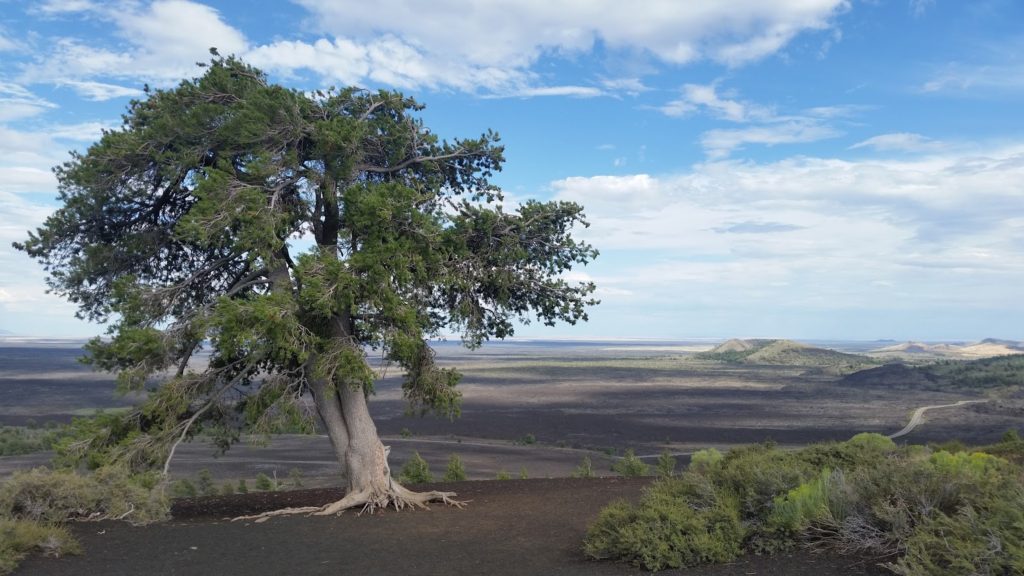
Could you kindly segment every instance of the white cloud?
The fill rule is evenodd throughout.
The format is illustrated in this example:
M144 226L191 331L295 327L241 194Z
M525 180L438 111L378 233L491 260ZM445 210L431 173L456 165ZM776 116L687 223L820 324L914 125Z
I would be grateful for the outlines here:
M5 52L17 50L19 48L18 44L9 38L7 36L4 31L0 28L0 52Z
M144 93L141 89L100 82L90 81L76 81L72 80L65 83L76 91L75 92L92 101L104 101L117 98L142 96Z
M808 308L877 307L880 301L910 309L953 303L969 307L1014 306L1019 302L1016 288L1024 281L1024 221L1018 208L1024 203L1024 144L972 153L937 153L912 160L850 160L799 157L772 163L728 161L699 164L682 174L657 177L650 175L575 177L553 182L555 198L583 203L591 226L580 234L605 253L590 268L594 277L668 304L684 298L679 287L686 286L689 303L721 303L734 297L745 306L770 305ZM607 268L601 261L623 254ZM651 254L666 254L664 261L652 260Z
M605 88L614 92L623 92L629 95L635 95L651 90L639 78L631 77L623 78L604 78L600 80L600 84Z
M682 117L703 112L715 118L730 122L750 125L743 128L715 129L704 132L701 136L701 143L710 159L723 159L748 144L771 145L810 142L837 136L842 133L825 121L850 115L858 109L853 106L822 106L808 109L797 115L778 115L773 108L740 99L731 93L719 94L717 82L705 85L687 84L682 87L680 97L658 108L662 113L672 117Z
M386 0L371 4L354 0L328 3L310 0L297 0L313 14L310 23L327 37L312 41L280 41L254 48L248 55L256 63L284 73L308 68L327 78L355 85L370 79L403 87L448 87L471 92L481 91L514 96L537 91L537 95L566 92L565 87L544 87L531 68L542 56L564 57L589 52L599 41L611 51L640 51L666 64L683 64L706 58L735 67L776 52L801 32L831 29L834 18L848 7L848 0L785 0L769 4L747 0L699 4L662 1L641 11L626 3L604 0L579 3L555 3L538 0L481 2L458 0L432 4L428 10L410 6L405 0ZM634 94L647 89L638 78L597 80L607 90ZM588 95L596 92L597 88L587 88ZM578 89L567 94L581 96Z
M875 136L850 146L850 149L869 148L879 151L897 151L912 152L933 151L943 148L942 143L919 134L913 133L892 133Z
M921 90L925 92L952 92L973 93L994 91L1001 92L1005 91L1018 92L1024 90L1024 65L1013 63L967 64L953 62L945 66L921 86Z
M909 8L913 16L920 17L924 15L930 8L934 6L935 0L909 0Z
M681 97L666 104L659 109L667 115L677 117L684 116L701 110L709 112L714 116L734 122L746 122L754 120L769 120L775 115L771 109L751 103L720 96L717 92L717 82L707 85L689 84L683 85Z
M735 151L741 149L747 144L773 145L811 142L839 136L841 132L834 128L816 121L800 118L795 118L779 122L735 129L716 129L705 132L701 137L702 145L711 159L723 159Z
M47 0L33 7L33 10L45 15L55 15L86 12L92 11L98 9L98 4L89 0Z
M56 105L37 96L22 86L15 84L0 81L0 122L22 119L38 115L49 109L56 108Z
M71 37L56 39L53 50L43 54L33 63L25 67L21 76L23 81L76 85L96 97L111 95L111 84L95 82L97 78L120 78L143 79L159 85L165 85L196 74L195 62L209 60L209 47L217 47L223 54L244 53L249 45L241 32L225 23L216 9L188 0L157 0L149 4L123 3L112 4L70 1L51 2L40 8L47 13L58 15L74 13L77 19L83 13L112 24L116 35L126 42L126 46L104 47ZM127 95L121 86L116 95Z
M425 47L433 54L457 54L476 65L521 67L544 53L571 53L589 50L598 39L611 48L640 48L667 62L681 63L708 57L732 63L743 63L769 54L803 31L829 29L833 18L849 4L842 0L785 0L769 3L747 0L737 0L709 3L659 2L640 9L631 4L609 0L569 3L539 0L480 2L457 0L434 4L428 9L413 9L404 0L385 0L371 4L353 0L327 3L313 0L297 0L313 14L315 24L321 31L341 37L357 38L388 31Z

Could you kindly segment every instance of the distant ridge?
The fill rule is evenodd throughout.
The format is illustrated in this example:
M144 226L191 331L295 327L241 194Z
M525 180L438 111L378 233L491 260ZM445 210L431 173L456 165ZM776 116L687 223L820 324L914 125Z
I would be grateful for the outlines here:
M709 351L695 355L700 359L731 363L761 365L799 366L822 368L833 372L846 373L877 364L875 360L866 356L844 353L822 348L814 347L790 340L780 339L731 339Z
M912 366L898 362L864 370L845 376L840 383L856 387L868 387L908 389L955 390L988 390L1000 388L1017 389L1024 388L1024 355L1016 354L959 361L952 361L948 359L938 359L928 364Z
M989 338L976 343L966 344L951 344L947 343L933 344L910 341L873 350L869 353L873 355L896 357L928 357L958 359L974 359L1016 354L1024 354L1024 343L1014 341Z

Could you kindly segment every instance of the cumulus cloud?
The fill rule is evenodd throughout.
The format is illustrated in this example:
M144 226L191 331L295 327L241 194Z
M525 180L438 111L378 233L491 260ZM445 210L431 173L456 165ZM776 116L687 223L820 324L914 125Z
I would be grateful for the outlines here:
M195 73L194 62L206 60L208 47L215 46L224 54L242 54L258 65L286 75L308 70L331 82L360 85L371 82L403 88L444 88L511 96L551 95L590 96L606 92L636 94L647 88L639 78L593 78L593 86L547 86L533 68L542 57L564 58L590 52L598 43L610 53L638 53L668 66L708 60L735 67L775 54L802 32L835 30L835 18L849 7L849 0L782 0L771 4L741 0L704 4L660 2L639 10L629 4L607 0L579 3L456 0L432 4L428 9L409 5L405 0L385 0L371 4L349 0L336 2L296 1L311 14L307 24L322 36L306 40L283 39L260 45L254 45L215 8L189 0L157 0L150 3L106 3L83 0L50 0L34 8L35 13L54 18L93 18L110 23L124 44L96 46L76 38L57 38L52 48L23 72L26 80L70 83L89 97L100 99L129 95L108 80L120 78L139 78L160 85Z
M770 3L737 0L707 4L660 2L639 10L631 4L607 0L573 3L504 0L485 3L457 0L432 5L429 10L412 9L404 0L385 0L372 4L352 0L326 3L313 0L297 0L313 14L315 24L323 32L340 37L358 38L384 31L406 38L436 54L457 54L475 64L486 66L524 66L544 53L570 53L590 50L598 40L612 48L639 48L666 62L685 63L701 57L739 64L773 53L802 31L829 29L835 16L849 5L845 0L786 0Z
M513 96L564 93L574 96L596 94L596 88L586 88L587 94L561 87L546 88L531 67L542 57L564 57L589 52L599 42L609 50L641 52L665 64L678 65L706 59L736 67L777 52L801 32L832 29L835 17L849 6L847 0L786 0L769 4L739 0L704 5L664 2L639 10L627 4L606 0L571 4L534 1L530 2L453 0L418 10L403 0L386 0L372 4L352 0L328 3L298 0L312 15L309 23L325 36L314 41L280 41L254 48L249 54L256 62L284 73L307 68L331 80L352 84L371 79L401 87L448 87L472 92L481 91ZM646 88L638 78L595 79L604 90L635 95Z
M620 254L665 254L664 259L622 256L608 269L599 258L590 273L667 303L680 300L680 285L718 305L732 297L749 306L768 301L774 306L838 308L877 305L880 297L908 310L929 306L1014 306L1017 286L1024 281L1024 219L1018 215L1024 196L1018 183L1024 180L1024 147L1017 146L970 153L936 153L911 160L851 160L803 157L768 163L730 161L706 162L680 174L660 176L646 174L566 178L551 184L556 198L584 203L591 226L580 234L603 249L605 259ZM714 294L699 293L713 286Z
M67 37L57 39L49 52L44 53L24 69L20 79L26 82L49 82L76 86L97 97L112 97L110 93L123 96L126 89L114 90L108 82L96 82L97 78L122 78L143 79L162 86L196 74L195 62L208 60L210 47L217 47L223 54L244 53L249 46L243 34L223 21L219 12L209 6L187 0L157 0L148 4L113 4L63 0L44 4L39 10L55 16L73 14L77 18L84 14L110 23L125 45L108 47L92 45L79 39Z
M705 111L716 117L735 122L746 122L754 120L770 120L775 115L771 109L756 104L718 95L716 83L707 85L689 84L683 85L681 97L666 104L659 109L668 116L681 117L699 111Z

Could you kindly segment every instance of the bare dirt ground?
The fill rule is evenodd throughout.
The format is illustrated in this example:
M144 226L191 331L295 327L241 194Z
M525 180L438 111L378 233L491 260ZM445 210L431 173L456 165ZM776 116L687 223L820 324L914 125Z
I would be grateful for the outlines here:
M140 528L113 522L76 524L74 528L86 551L83 557L31 558L16 574L49 576L91 574L112 576L220 574L225 576L298 574L435 575L469 574L510 575L621 575L646 573L627 564L589 561L580 550L587 524L606 503L617 498L635 499L649 480L610 478L470 482L428 486L459 492L459 497L471 501L465 509L437 506L429 510L390 512L361 516L350 512L338 517L279 517L264 523L232 522L226 518L283 507L326 503L341 497L338 490L309 490L179 501L174 510L174 521ZM661 572L686 576L786 575L791 576L872 576L884 574L875 560L829 556L806 552L770 557L749 556L725 565Z

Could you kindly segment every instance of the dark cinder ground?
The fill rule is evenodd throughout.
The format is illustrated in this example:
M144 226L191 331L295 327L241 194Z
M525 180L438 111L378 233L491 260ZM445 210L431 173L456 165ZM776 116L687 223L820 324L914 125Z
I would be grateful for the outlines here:
M650 461L665 449L678 456L681 467L693 451L710 446L721 448L770 440L793 447L826 440L844 440L859 432L892 433L904 427L915 408L979 398L970 394L843 385L836 376L808 367L710 365L693 361L684 350L660 347L536 343L489 346L472 354L452 345L439 346L439 362L463 368L463 416L455 421L407 415L399 378L392 374L379 383L370 407L396 471L416 450L440 478L450 455L459 455L471 480L491 479L502 470L515 478L525 471L531 480L469 482L448 486L471 503L463 511L442 506L423 511L325 518L286 517L260 524L229 522L223 518L286 506L325 503L339 498L339 470L324 436L280 436L265 448L242 442L220 457L203 441L181 446L171 469L171 478L192 478L206 468L219 485L266 474L284 480L297 468L308 491L249 494L178 503L172 522L142 527L110 522L74 525L86 553L78 558L31 558L17 574L254 574L640 574L633 566L585 560L580 548L587 524L613 498L638 498L645 480L566 478L586 455L598 474L608 474L612 461L630 447ZM72 416L131 404L133 399L113 397L113 376L95 373L75 362L81 352L73 348L0 346L0 426L71 420ZM976 443L995 442L1006 429L1020 426L1020 400L929 411L922 425L898 441L919 443L957 438ZM729 565L685 570L677 574L825 576L883 574L876 559L845 559L802 552L789 556L743 558ZM47 462L47 454L0 458L0 475Z
M464 509L442 506L421 510L359 515L350 511L338 517L277 517L263 523L232 522L226 518L289 506L322 504L340 497L340 491L324 489L269 493L181 501L174 507L174 521L139 528L116 522L80 523L73 528L87 551L82 557L31 558L16 574L49 576L90 574L110 576L218 574L228 576L357 574L362 575L615 575L646 573L629 565L588 560L580 550L587 524L605 504L617 498L636 499L649 480L614 478L491 481L438 484L430 487L457 491L461 499L470 501ZM772 557L749 556L725 565L661 572L665 574L723 576L875 576L889 573L877 567L877 560L826 556L804 551Z

